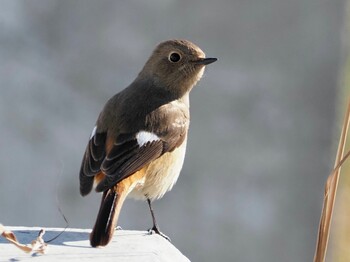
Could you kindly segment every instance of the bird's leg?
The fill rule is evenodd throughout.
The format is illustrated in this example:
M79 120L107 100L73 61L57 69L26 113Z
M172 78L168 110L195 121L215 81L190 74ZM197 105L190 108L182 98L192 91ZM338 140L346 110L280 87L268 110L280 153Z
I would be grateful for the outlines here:
M148 197L147 200L151 214L153 223L153 226L150 230L149 228L149 233L152 234L153 232L157 234L158 234L163 237L169 241L171 241L171 239L160 231L159 228L159 227L156 221L153 209L151 203L151 201Z

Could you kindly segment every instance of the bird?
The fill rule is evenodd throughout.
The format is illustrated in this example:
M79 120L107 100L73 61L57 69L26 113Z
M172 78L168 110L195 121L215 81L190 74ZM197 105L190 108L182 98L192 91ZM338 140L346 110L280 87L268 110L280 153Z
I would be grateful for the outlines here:
M172 189L178 178L184 162L190 118L189 105L189 93L203 75L205 66L217 61L217 58L206 58L204 53L198 46L187 40L181 39L171 39L158 44L140 72L131 84L108 100L100 114L92 131L83 157L79 174L80 194L84 197L94 189L103 195L95 224L90 235L90 243L92 247L99 247L106 246L112 239L124 200L128 197L147 201L152 216L153 226L150 231L169 239L160 230L156 220L152 206L153 201L162 197L168 191Z

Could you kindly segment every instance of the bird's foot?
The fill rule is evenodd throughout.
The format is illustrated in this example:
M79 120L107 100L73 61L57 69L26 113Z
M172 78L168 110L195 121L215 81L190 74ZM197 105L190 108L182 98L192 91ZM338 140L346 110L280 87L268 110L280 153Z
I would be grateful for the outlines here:
M157 234L161 236L170 242L171 242L171 239L166 235L162 233L159 229L159 228L154 226L154 227L148 230L148 232L150 235L155 234Z

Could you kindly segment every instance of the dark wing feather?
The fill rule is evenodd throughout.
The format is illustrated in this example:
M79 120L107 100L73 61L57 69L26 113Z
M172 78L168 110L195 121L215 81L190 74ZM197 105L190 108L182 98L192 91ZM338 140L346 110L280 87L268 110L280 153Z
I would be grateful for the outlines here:
M82 161L79 178L80 182L80 192L82 196L86 195L90 192L92 188L95 175L101 171L101 165L104 159L106 154L105 149L106 133L96 133L90 140L88 144Z
M120 166L119 171L121 173L127 174L131 174L137 171L152 161L162 155L165 142L161 141L152 141L154 142L149 142L147 143L138 150L136 154L135 154L124 163ZM119 181L123 178L120 178Z
M102 163L101 169L106 176L97 186L96 189L97 192L101 192L106 190L112 187L119 182L125 178L131 175L140 170L144 166L148 164L153 160L157 158L162 155L165 142L161 140L146 143L146 144L141 147L137 144L137 140L135 138L132 140L128 140L122 144L119 143L113 147Z

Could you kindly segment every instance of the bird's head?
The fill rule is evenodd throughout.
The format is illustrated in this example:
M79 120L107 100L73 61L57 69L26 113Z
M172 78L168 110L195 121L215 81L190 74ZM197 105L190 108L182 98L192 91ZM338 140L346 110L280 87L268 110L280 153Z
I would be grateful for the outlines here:
M203 74L205 66L216 61L216 58L206 58L204 52L196 45L186 40L169 40L159 44L155 49L142 70L139 76L144 77L150 77L154 79L156 83L174 91L179 91L182 93L190 91L193 86L199 81Z

